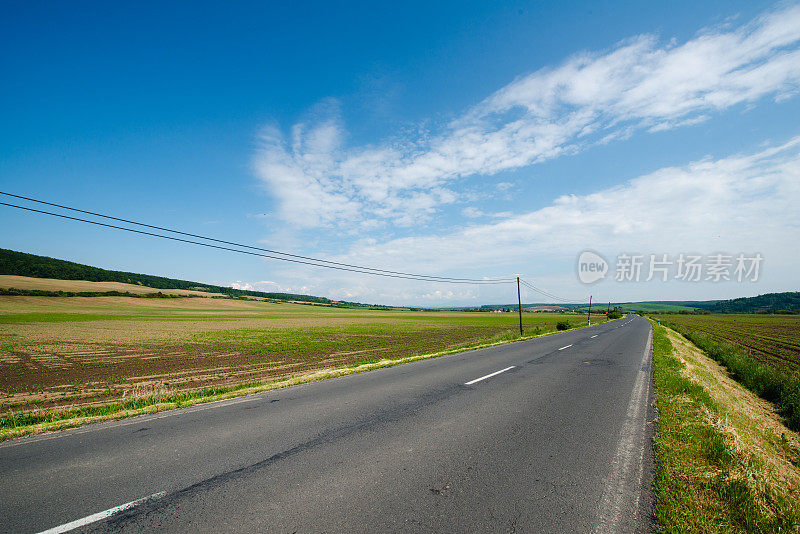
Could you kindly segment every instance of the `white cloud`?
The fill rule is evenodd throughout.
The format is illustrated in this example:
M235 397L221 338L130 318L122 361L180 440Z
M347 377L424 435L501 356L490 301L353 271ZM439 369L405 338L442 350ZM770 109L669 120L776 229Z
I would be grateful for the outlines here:
M364 240L353 245L349 253L333 260L373 266L403 265L405 270L433 274L458 272L467 267L471 275L506 276L515 272L530 273L536 265L565 261L569 268L579 252L589 247L612 257L619 252L660 253L761 252L765 258L765 283L785 288L796 283L796 267L800 262L800 250L792 246L800 237L800 136L780 146L768 148L756 153L717 159L708 158L680 167L668 167L634 179L622 185L583 196L568 195L557 198L547 207L527 213L509 216L493 223L471 226L448 234L399 238L381 243ZM440 287L389 280L379 284L393 302L403 302L401 294L418 302L446 294ZM559 286L548 288L574 295L581 291L571 270L558 279Z
M483 216L484 214L482 211L473 206L468 206L461 211L462 215L469 218L478 218Z
M240 290L253 290L254 286L251 284L246 282L240 281L237 281L230 283L229 286L235 289Z
M477 297L472 290L463 290L459 291L449 290L443 290L438 289L422 294L419 298L425 301L432 301L434 305L439 305L444 302L445 303L456 300L461 302L468 301L474 301Z
M544 69L522 77L504 87L434 133L376 146L345 147L346 132L335 109L329 109L311 121L296 124L287 139L275 126L264 129L254 164L258 177L279 202L281 217L299 227L346 225L350 228L373 227L388 222L401 225L417 224L430 218L440 207L460 200L451 183L470 174L490 175L573 153L588 145L624 139L641 130L655 131L695 124L708 118L714 112L769 96L779 100L795 95L800 85L800 5L761 16L754 21L732 29L706 29L685 44L662 43L648 34L621 43L608 52L578 54L553 69Z
M300 286L290 286L284 285L271 281L266 281L246 282L239 280L229 284L229 287L240 290L280 293L309 294L312 289L306 285Z

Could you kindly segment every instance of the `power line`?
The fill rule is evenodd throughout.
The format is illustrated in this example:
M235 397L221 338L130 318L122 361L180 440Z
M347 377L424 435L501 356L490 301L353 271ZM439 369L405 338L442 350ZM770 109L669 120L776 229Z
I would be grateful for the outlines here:
M300 255L218 239L153 225L62 205L33 198L0 191L0 194L46 205L126 223L200 239L269 253L288 257L284 258L269 256L264 256L287 261L292 258L314 262L314 265L324 267L328 265L353 269L366 274L374 274L383 273L418 279L425 279L429 281L439 281L457 283L509 283L514 282L515 278L487 278L479 279L443 277L432 275L424 275L380 269L332 261ZM114 228L133 231L132 229L99 223L83 219L65 216L70 219L97 224ZM144 234L167 238L167 236L145 232L137 232ZM59 214L30 209L31 211L60 216ZM29 209L12 204L0 203L8 206ZM197 244L201 244L191 241L185 241ZM367 271L374 271L374 273L367 273Z
M553 299L565 301L570 300L565 298L559 297L545 290L539 288L531 283L527 282L528 281L523 281L523 283L527 288L532 290L543 295Z
M581 302L581 299L570 299L557 296L536 286L533 284L521 279L521 283L526 287L549 298L567 303Z
M523 280L523 284L528 288L547 297L558 300L569 301L573 301L576 299L570 299L563 297L561 297L541 288L526 280Z
M560 297L551 293L541 289L525 281L521 282L528 288L549 298L554 300L559 301L566 303L579 303L586 299L572 299L568 298Z
M404 273L393 274L389 271L366 270L370 268L349 267L326 264L323 260L318 260L311 258L312 261L253 252L239 249L154 233L66 215L3 202L0 202L1 205L66 219L130 232L148 236L197 245L244 254L312 266L371 275L420 281L461 284L505 284L512 283L513 279L484 279L480 280L434 277Z
M149 232L101 222L32 208L8 203L0 202L1 205L103 227L126 231L143 235L211 248L294 263L343 271L402 279L433 282L464 284L503 284L516 282L517 278L490 278L476 279L434 276L387 270L361 266L288 253L209 237L157 226L80 209L23 196L0 191L0 194L112 220L228 245L266 252L269 254L252 252L244 250ZM580 302L582 299L569 299L560 297L540 288L525 280L518 279L524 286L551 299L564 302Z
M227 245L266 252L269 254L255 253L244 250L149 232L77 217L1 202L1 205L109 228L126 231L143 235L250 255L311 266L385 277L433 282L468 284L502 284L515 282L516 278L488 278L478 279L447 277L425 275L367 267L283 252L204 236L130 220L14 194L0 191L0 194L29 201L125 223ZM518 280L527 288L555 300L565 302L575 302L580 300L560 297L540 288L525 280Z

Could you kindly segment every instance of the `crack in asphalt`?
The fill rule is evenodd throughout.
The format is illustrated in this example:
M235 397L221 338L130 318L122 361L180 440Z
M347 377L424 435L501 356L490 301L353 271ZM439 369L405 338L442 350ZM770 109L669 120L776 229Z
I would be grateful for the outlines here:
M416 411L471 389L458 384L422 394L412 401L400 404L389 410L370 415L361 421L322 433L316 437L273 455L256 463L228 471L200 481L181 489L170 492L158 500L146 503L137 508L121 512L109 518L105 523L98 525L98 529L108 528L114 530L122 528L126 522L136 518L146 518L152 514L166 509L183 499L188 498L210 488L218 487L229 481L255 473L280 461L316 447L376 426L384 423L396 421L410 415Z

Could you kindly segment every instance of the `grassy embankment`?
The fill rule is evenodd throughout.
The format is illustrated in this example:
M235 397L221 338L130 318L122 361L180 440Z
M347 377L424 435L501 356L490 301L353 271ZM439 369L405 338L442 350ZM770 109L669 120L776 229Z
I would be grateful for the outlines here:
M352 310L265 302L204 299L143 299L119 297L69 298L24 297L0 297L0 438L177 407L377 368L472 348L520 339L516 314ZM576 326L585 322L585 316L554 314L524 314L526 337L554 332L557 321L566 319Z
M680 316L655 316L660 320L685 336L719 363L726 367L734 379L764 399L774 403L790 429L800 432L800 315L716 315Z
M656 517L662 532L796 532L800 530L800 435L786 428L772 406L733 380L723 368L686 339L668 328L654 325L654 369L659 427L655 443L657 464L656 483Z

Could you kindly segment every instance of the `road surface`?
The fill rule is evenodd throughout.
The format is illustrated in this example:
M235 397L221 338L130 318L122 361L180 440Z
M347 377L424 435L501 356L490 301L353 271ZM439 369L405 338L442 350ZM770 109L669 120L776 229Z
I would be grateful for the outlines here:
M651 530L652 432L651 328L648 322L635 316L604 324L525 341L461 353L204 405L0 443L0 530L10 532L72 531L277 532L633 532Z

